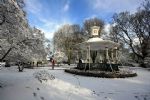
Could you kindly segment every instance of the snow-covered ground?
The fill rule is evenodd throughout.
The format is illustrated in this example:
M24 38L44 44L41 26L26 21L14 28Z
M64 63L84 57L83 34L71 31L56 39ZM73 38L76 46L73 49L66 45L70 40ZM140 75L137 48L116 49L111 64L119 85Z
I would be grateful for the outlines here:
M18 72L17 67L13 66L15 67L5 68L1 68L0 71L0 100L150 100L150 72L146 69L135 67L137 68L132 68L131 70L135 71L138 75L137 77L129 78L122 78L124 79L119 78L111 79L103 78L87 77L75 75L67 73L64 72L64 68L60 68L60 67L52 71L50 67L39 68L33 69L24 69L24 72Z

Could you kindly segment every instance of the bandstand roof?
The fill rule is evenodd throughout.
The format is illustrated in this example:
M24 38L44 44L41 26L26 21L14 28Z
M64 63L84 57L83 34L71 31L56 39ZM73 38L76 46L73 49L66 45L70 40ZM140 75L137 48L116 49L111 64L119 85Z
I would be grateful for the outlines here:
M87 50L87 47L90 46L90 50L105 50L106 48L111 49L117 47L119 47L119 43L115 43L115 42L108 40L102 40L104 39L97 37L93 37L95 38L90 38L90 39L84 42L80 43L79 44L80 48L86 50Z

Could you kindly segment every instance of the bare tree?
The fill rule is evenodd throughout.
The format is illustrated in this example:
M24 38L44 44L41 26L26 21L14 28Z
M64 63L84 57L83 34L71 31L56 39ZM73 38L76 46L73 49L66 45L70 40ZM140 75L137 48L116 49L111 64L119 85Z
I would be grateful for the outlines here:
M121 40L125 42L125 44L129 46L132 51L139 59L138 61L143 65L141 66L146 66L144 65L144 61L145 57L147 57L149 49L148 47L150 38L150 2L148 1L146 1L141 8L139 8L135 14L131 14L128 12L124 12L117 14L114 15L113 20L114 18L114 23L116 24L113 28L116 33L116 34ZM138 41L138 43L134 43L137 41Z
M54 37L54 41L55 51L59 51L60 49L60 51L65 53L65 54L68 58L68 62L70 65L71 59L73 59L75 55L73 55L76 50L78 50L78 47L75 45L82 42L83 40L83 38L81 30L79 25L72 25L66 24L68 25L63 25L60 29L59 28L57 32L56 30ZM57 49L59 50L56 50Z

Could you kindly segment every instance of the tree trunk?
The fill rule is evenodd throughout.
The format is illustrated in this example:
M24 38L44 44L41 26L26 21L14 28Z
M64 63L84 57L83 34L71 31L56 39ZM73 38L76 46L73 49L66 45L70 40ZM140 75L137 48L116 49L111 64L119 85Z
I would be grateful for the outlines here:
M13 48L11 48L13 47L9 48L2 58L0 60L2 62L10 52Z
M143 57L140 59L142 59L140 64L142 68L143 67L146 67L146 64L144 62L145 58L148 57L150 48L149 47L149 39L144 39L141 45L141 52Z

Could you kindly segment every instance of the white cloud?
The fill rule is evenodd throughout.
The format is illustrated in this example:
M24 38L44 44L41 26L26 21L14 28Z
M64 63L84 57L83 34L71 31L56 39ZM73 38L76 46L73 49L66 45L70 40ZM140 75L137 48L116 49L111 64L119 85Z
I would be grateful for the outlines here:
M70 6L68 1L64 6L63 9L64 12L67 12L68 11Z
M34 14L39 14L42 10L42 6L40 2L37 1L39 0L25 0L26 6L26 10Z
M98 16L94 14L88 17L84 18L84 20L87 20L92 18L96 18Z
M37 24L37 22L40 24L33 25L36 27L41 30L41 31L45 33L45 37L49 39L52 39L54 35L54 33L60 26L64 24L71 23L71 21L65 17L65 18L63 17L57 20L55 19L51 19L50 13L47 13L48 12L52 9L44 9L45 8L41 3L43 1L37 0L25 0L26 6L27 13L28 12L32 13L37 20L34 19L33 22L34 20ZM63 12L65 12L69 10L69 2L67 1L64 6L63 8ZM46 17L42 15L46 14L47 15L49 14L50 17ZM43 11L43 9L44 10L44 14Z
M104 27L104 31L109 34L110 33L111 25L110 24L106 24Z
M144 0L91 0L89 1L90 5L91 6L92 6L94 10L98 11L109 12L114 12L112 13L116 12L120 12L125 11L135 12L138 7L140 6L143 1Z
M65 24L66 24L70 23L68 24L72 23L68 20L67 19L63 19L60 21L59 22L52 19L47 19L39 18L40 21L44 23L43 24L42 26L38 26L37 25L38 29L42 30L45 34L45 37L49 39L52 39L54 35L54 33L57 29L58 30L59 27Z
M68 0L66 0L66 2L63 6L63 12L67 12L69 10L70 6L70 1Z

